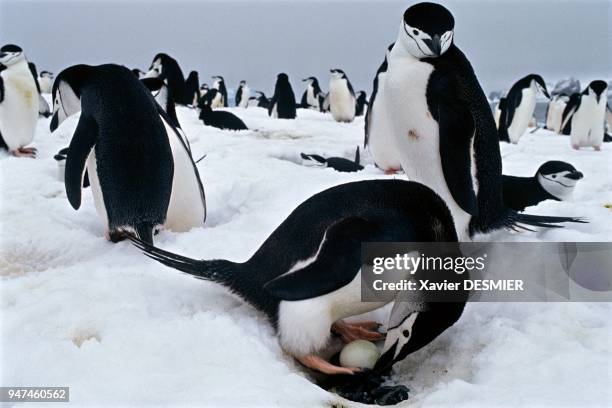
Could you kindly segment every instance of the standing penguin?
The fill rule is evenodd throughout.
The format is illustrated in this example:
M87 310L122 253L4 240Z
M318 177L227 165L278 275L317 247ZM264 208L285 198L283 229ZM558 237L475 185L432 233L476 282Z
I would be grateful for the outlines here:
M568 101L569 101L569 97L564 94L560 94L552 97L552 98L548 106L546 117L546 128L556 133L561 133L562 117L564 111Z
M238 107L247 108L249 103L250 95L250 89L246 83L246 81L242 80L237 90L235 97L235 105Z
M504 202L507 207L517 211L523 211L527 207L536 205L541 202L549 199L559 201L564 201L570 199L576 184L579 180L583 178L583 174L574 168L571 164L560 161L549 161L540 166L534 177L520 177L503 175L503 192Z
M322 104L324 97L324 95L319 85L317 77L309 77L302 80L307 83L307 87L302 97L301 102L301 107L306 108L313 109L318 111L322 111Z
M354 120L356 107L356 100L353 88L346 74L341 69L330 69L331 77L329 87L329 96L330 110L334 119L338 122L351 122Z
M46 94L50 94L52 92L53 78L53 73L52 73L48 71L41 71L39 74L38 80L40 87L41 92Z
M158 78L143 78L141 81L154 97L156 102L162 107L168 116L171 125L178 129L181 129L176 112L175 104L165 82Z
M8 44L0 48L0 148L5 148L16 157L36 157L36 149L32 147L25 147L33 141L36 128L36 124L39 113L39 95L36 83L30 70L22 48L12 44Z
M35 64L29 61L28 66L36 85L38 95L39 103L39 115L46 118L51 116L51 111L49 106L47 102L43 96L42 97L40 85L38 81L38 76L37 69Z
M221 105L217 107L228 107L228 95L227 90L224 79L222 76L211 76L214 81L212 87L213 89L217 89L219 92L222 99L221 101ZM218 106L214 106L212 107L216 107Z
M516 82L510 89L506 97L507 118L503 124L500 120L499 126L505 126L508 130L509 139L511 143L516 144L527 128L534 115L536 104L536 95L539 89L548 98L550 98L544 81L541 76L534 74L530 74Z
M191 71L188 76L185 83L185 88L186 96L189 100L189 105L193 106L193 107L197 106L200 97L199 86L199 79L197 71Z
M570 96L568 101L563 111L562 116L561 125L560 130L561 128L560 134L566 135L570 135L571 131L571 121L572 117L575 112L577 107L580 103L581 93L575 93Z
M394 45L394 43L388 46L383 62L378 69L373 82L373 87L365 119L365 130L364 147L368 148L376 166L382 170L387 174L393 174L402 169L399 158L399 154L395 146L395 140L390 131L387 104L387 97L385 88L387 85L386 77L388 66L388 56Z
M114 242L122 239L126 233L134 232L144 241L152 243L153 231L163 225L178 231L191 228L194 215L199 226L203 222L205 212L203 191L197 170L181 137L171 125L169 118L150 93L128 68L112 64L98 66L78 65L68 68L58 75L53 86L54 114L50 126L52 132L68 117L81 110L81 115L67 153L65 176L66 193L73 208L78 209L81 203L81 188L86 166L97 212L105 225L107 238Z
M385 336L376 331L377 322L344 322L344 318L361 314L381 307L390 300L375 302L363 302L361 298L361 242L456 242L457 238L450 213L442 200L430 189L417 183L398 180L368 180L336 186L315 195L300 204L281 224L246 262L238 263L225 260L195 260L159 249L133 238L132 241L150 257L165 265L199 278L220 284L266 315L275 329L282 349L307 367L328 374L352 374L360 370L354 367L338 367L317 355L328 343L332 332L338 334L346 343L351 339L382 340ZM386 366L431 342L459 318L466 300L462 302L437 302L428 309L425 304L418 316L418 323L412 327L412 342L406 347L407 339L393 346L401 349L383 361ZM466 274L460 275L452 271L441 272L441 276L450 280L465 279Z
M360 91L357 93L356 102L356 111L355 115L358 116L363 116L365 111L365 106L368 105L366 92L364 91Z
M186 91L185 80L183 73L178 63L175 59L164 53L159 53L154 57L148 73L144 77L158 77L166 82L167 84L173 99L177 103L183 105L189 105L192 101Z
M295 96L288 77L286 73L280 73L277 77L274 94L270 101L268 108L269 116L282 119L295 119L296 115L296 103Z
M401 21L397 40L388 54L388 66L384 79L386 112L381 118L393 136L402 168L410 180L421 182L436 191L447 204L452 213L457 232L461 239L467 239L476 233L523 224L548 227L553 223L579 220L565 217L549 217L520 214L504 206L502 192L501 157L497 131L489 103L467 58L453 43L454 29L454 17L445 7L432 3L417 3L406 10ZM371 107L376 115L376 103Z
M570 138L572 147L577 150L582 147L592 146L597 151L599 151L604 140L605 126L605 118L607 101L606 97L607 83L601 80L596 80L591 82L587 88L582 93L571 119L571 129Z

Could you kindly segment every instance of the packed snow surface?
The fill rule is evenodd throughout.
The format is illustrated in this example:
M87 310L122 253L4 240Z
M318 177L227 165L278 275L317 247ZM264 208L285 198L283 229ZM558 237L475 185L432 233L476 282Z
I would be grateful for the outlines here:
M68 144L78 118L72 118L50 135L48 119L40 119L34 144L38 149L38 159L15 158L1 152L1 238L0 249L2 346L1 385L70 386L71 406L133 406L142 405L302 407L329 406L340 398L314 385L304 370L282 351L267 318L216 284L197 280L150 260L128 242L107 243L89 190L84 190L82 207L76 212L70 207L52 155ZM410 397L402 406L515 406L612 406L612 369L611 365L612 307L604 303L469 303L460 321L429 345L395 367L395 380L410 388ZM232 109L253 130L239 132L223 131L202 125L195 110L179 107L178 114L196 157L207 156L198 164L206 191L208 218L204 226L179 234L163 231L155 238L156 246L195 258L222 258L245 262L271 232L306 198L331 186L357 180L389 177L373 166L368 154L361 152L367 168L360 173L338 173L331 169L302 166L300 152L353 158L356 147L363 144L363 117L350 124L335 123L330 115L299 109L297 120L269 119L264 108ZM612 145L605 144L602 152L572 150L568 138L543 130L523 136L518 145L501 145L505 174L530 176L546 160L567 160L586 176L576 187L573 202L546 202L528 211L537 214L587 217L591 223L567 225L565 229L518 233L499 231L477 239L503 241L609 241L612 237L612 212L603 205L612 202Z

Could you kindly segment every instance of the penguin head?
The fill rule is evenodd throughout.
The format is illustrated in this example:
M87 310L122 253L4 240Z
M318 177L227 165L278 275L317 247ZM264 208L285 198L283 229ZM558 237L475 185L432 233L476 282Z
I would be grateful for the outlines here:
M19 46L12 44L5 44L0 50L0 64L4 65L4 66L8 67L15 64L25 60L25 56L24 56L23 51Z
M597 102L599 102L601 97L603 94L607 89L608 85L605 81L601 80L593 80L589 85L587 89L589 93L591 93L595 95L597 100Z
M408 52L413 56L418 59L439 57L447 51L453 42L454 31L454 19L450 11L441 5L433 3L424 2L418 3L408 8L404 13L398 40L402 43Z
M154 58L149 68L149 70L144 76L145 78L158 77L161 75L163 68L163 58L168 56L165 54L157 54Z
M332 79L346 79L347 77L343 70L339 69L332 69L330 70Z
M578 181L583 178L583 174L574 168L571 164L561 161L549 161L540 166L536 174L536 177L539 183L545 191L560 201L568 200L572 195L575 186Z
M87 65L76 65L66 69L59 74L55 80L52 88L53 110L53 117L49 126L52 133L65 119L81 110L81 100L80 102L81 89L88 77L91 67Z
M246 81L245 80L241 80L239 85L241 86L245 86L246 85Z
M41 71L40 73L40 77L47 78L53 79L53 73L48 71Z
M206 90L210 89L209 88L208 84L207 83L203 83L200 87L200 89L201 91Z
M277 85L280 84L287 84L289 83L289 79L287 74L285 73L281 73L277 75Z
M306 78L301 81L306 82L309 84L312 84L316 82L317 81L315 77L310 77Z
M546 86L546 85L543 79L540 75L536 74L531 74L524 77L528 80L529 84L537 90L541 92L549 99L551 98Z

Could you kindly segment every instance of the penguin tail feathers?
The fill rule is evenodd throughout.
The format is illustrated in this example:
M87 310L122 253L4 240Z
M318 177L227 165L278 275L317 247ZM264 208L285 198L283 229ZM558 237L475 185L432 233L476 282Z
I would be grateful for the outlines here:
M138 238L149 245L153 245L153 226L149 223L139 223L134 226L135 232Z
M547 228L563 228L563 226L558 224L570 222L575 223L588 223L588 221L579 217L568 217L546 216L533 215L520 213L515 212L509 220L507 226L513 229L522 229L532 231L528 226Z
M140 238L130 235L129 238L136 247L143 251L145 255L167 266L178 270L200 279L211 281L227 286L233 281L237 271L238 264L225 260L198 260L186 257L166 251L156 247Z

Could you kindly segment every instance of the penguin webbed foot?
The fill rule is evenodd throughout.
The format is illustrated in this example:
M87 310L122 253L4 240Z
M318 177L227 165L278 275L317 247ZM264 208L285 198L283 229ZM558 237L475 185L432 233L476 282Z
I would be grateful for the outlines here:
M332 325L331 330L333 333L339 335L344 343L349 343L356 340L379 341L385 339L385 334L378 332L377 330L381 325L374 321L367 321L347 323L341 320L339 320Z
M318 356L310 354L305 356L299 357L295 357L299 362L306 367L324 374L333 375L352 375L361 371L359 368L347 367L343 367L335 365Z
M33 147L21 147L16 150L11 152L14 156L19 157L25 157L36 158L37 149Z

